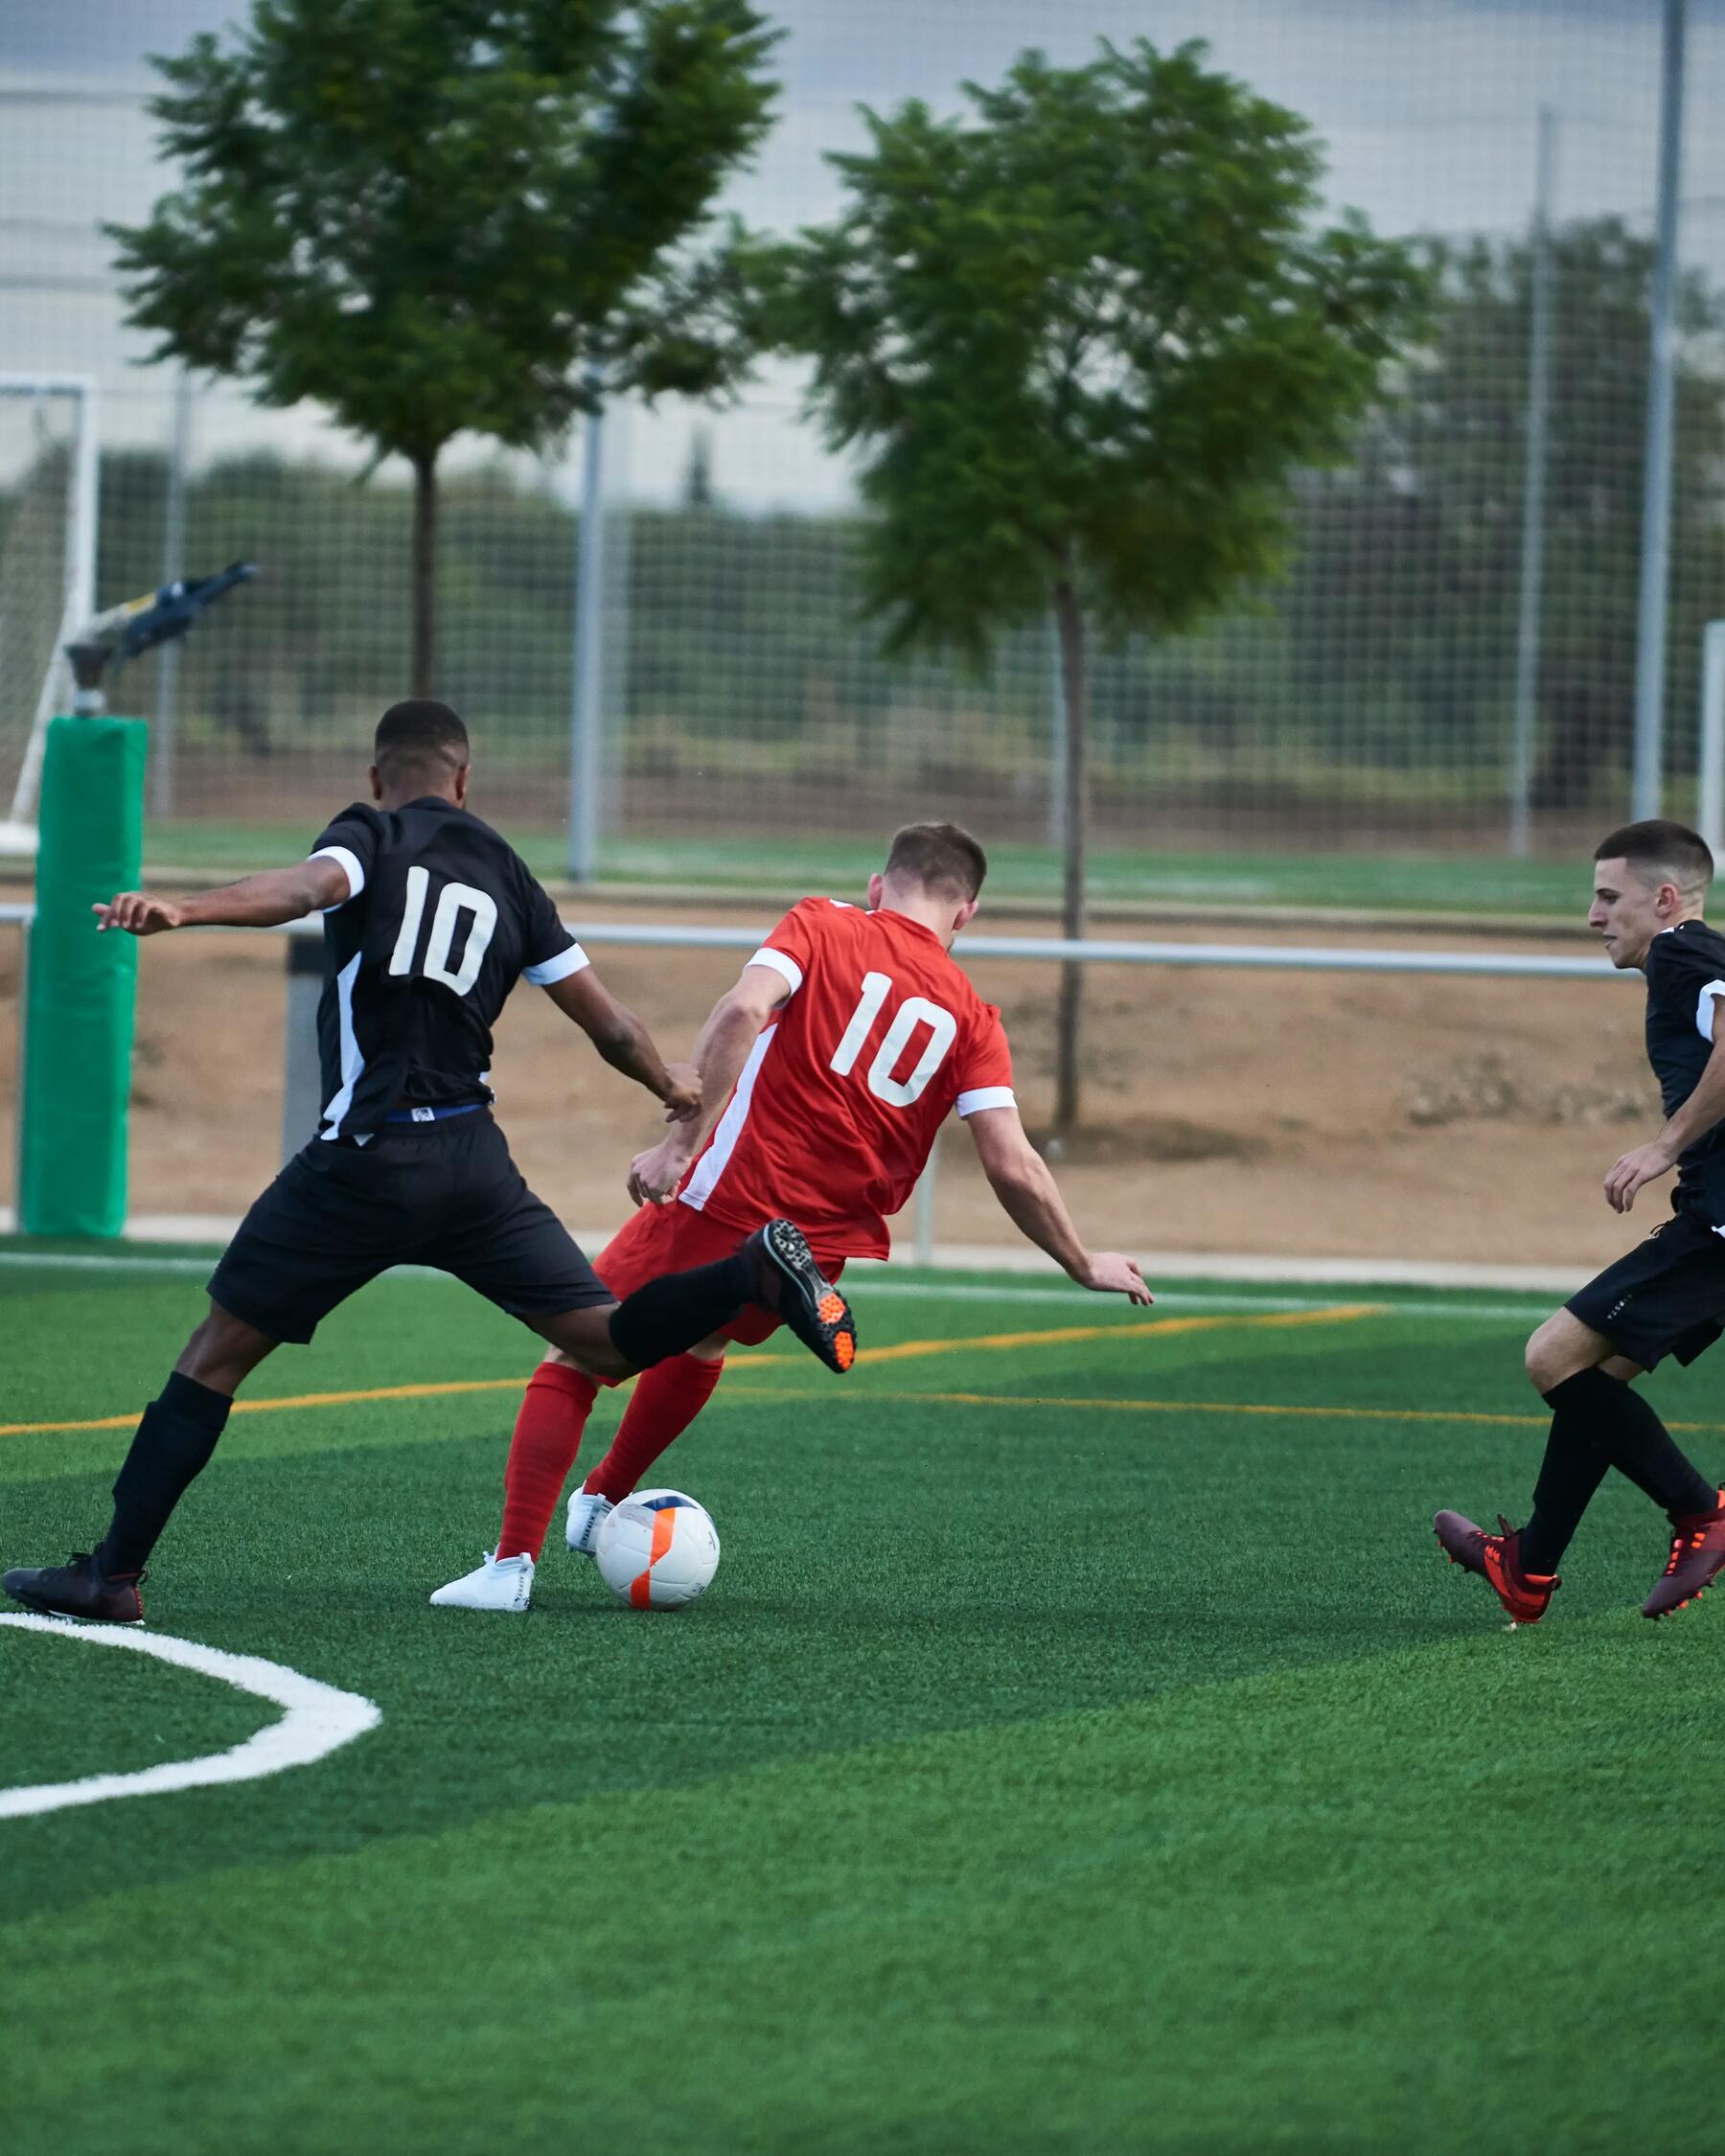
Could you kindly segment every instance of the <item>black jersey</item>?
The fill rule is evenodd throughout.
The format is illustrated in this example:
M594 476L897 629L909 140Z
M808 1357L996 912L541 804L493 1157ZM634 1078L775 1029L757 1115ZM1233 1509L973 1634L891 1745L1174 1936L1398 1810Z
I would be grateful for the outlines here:
M577 972L588 962L542 888L508 844L481 819L439 797L426 797L392 811L356 803L334 819L317 839L312 857L335 860L349 875L350 897L325 914L325 982L317 1015L324 1101L320 1137L366 1139L392 1109L488 1102L493 1024L519 975L543 986Z
M1689 1099L1710 1059L1714 1037L1715 993L1725 997L1725 935L1695 919L1655 935L1644 963L1647 991L1645 1036L1648 1058L1661 1088L1665 1113L1668 1119ZM1715 1227L1725 1225L1725 1124L1716 1124L1680 1155L1675 1204Z

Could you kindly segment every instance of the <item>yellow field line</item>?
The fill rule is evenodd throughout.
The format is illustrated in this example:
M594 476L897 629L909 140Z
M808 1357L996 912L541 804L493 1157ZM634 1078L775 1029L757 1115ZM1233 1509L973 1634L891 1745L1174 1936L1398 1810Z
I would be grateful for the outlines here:
M734 1385L724 1388L729 1396L784 1401L841 1399L984 1406L993 1409L1026 1408L1154 1413L1183 1413L1341 1421L1357 1420L1481 1425L1548 1429L1551 1416L1406 1409L1074 1396L1065 1397L952 1391L879 1390L833 1393L823 1388L786 1388ZM1714 1434L1725 1433L1725 1424L1668 1420L1666 1427L1674 1432Z
M1205 1330L1227 1325L1268 1328L1350 1321L1380 1313L1381 1305L1340 1305L1327 1310L1251 1316L1233 1315L1166 1319L1135 1325L1110 1324L901 1342L866 1352L865 1364L974 1349L991 1351L1114 1337L1133 1338ZM233 1413L257 1413L525 1388L526 1376L486 1380L447 1381L262 1399L235 1400ZM141 1411L90 1419L0 1425L0 1437L29 1434L68 1434L131 1429L139 1419ZM749 1353L733 1359L737 1369L794 1362L792 1356Z
M913 1340L864 1350L861 1359L864 1365L951 1352L964 1348L998 1350L1115 1338L1138 1339L1208 1331L1227 1326L1270 1329L1348 1322L1382 1313L1384 1305L1340 1305L1318 1311L1242 1316L1237 1314L1160 1319L1141 1323L1088 1325L977 1336L962 1340Z
M271 1399L235 1400L231 1411L236 1413L253 1413L499 1390L524 1390L525 1375L507 1378L472 1381L448 1381L367 1389L325 1392ZM139 1420L142 1410L130 1413L84 1420L0 1425L0 1436L131 1429Z

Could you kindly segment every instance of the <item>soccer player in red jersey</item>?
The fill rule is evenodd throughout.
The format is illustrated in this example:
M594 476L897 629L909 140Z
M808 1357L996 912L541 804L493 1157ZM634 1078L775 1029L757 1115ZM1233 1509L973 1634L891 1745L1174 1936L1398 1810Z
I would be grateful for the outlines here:
M886 1221L908 1202L946 1117L955 1108L968 1126L994 1191L1018 1227L1086 1288L1151 1302L1138 1264L1122 1254L1091 1252L1078 1236L1048 1168L1025 1137L1014 1096L1009 1047L998 1009L981 999L949 951L975 913L987 864L981 845L954 824L902 829L883 871L869 880L866 910L828 898L805 898L783 918L706 1021L693 1052L706 1101L724 1112L677 1128L632 1162L629 1188L640 1208L595 1262L599 1276L619 1298L654 1276L728 1256L769 1218L794 1218L829 1282L851 1256L886 1257L890 1245ZM532 1574L596 1394L596 1382L553 1351L530 1380L512 1440L496 1560L431 1597L444 1606L525 1609ZM719 1381L727 1345L762 1343L781 1321L766 1307L751 1306L712 1337L640 1377L611 1448L570 1502L568 1546L589 1554L600 1523L699 1413ZM507 1595L493 1575L519 1560Z

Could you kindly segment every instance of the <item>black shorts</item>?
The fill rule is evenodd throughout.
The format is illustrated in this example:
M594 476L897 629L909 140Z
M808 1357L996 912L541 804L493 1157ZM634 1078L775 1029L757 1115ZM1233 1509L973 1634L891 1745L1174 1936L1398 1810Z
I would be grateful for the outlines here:
M289 1161L249 1210L208 1284L214 1302L278 1342L307 1343L323 1318L370 1280L395 1265L423 1264L449 1273L512 1315L525 1319L614 1301L557 1216L529 1191L490 1112L482 1110L428 1124L387 1125L366 1143L314 1140Z
M1694 1215L1679 1211L1568 1301L1568 1310L1643 1368L1651 1369L1668 1353L1687 1366L1725 1332L1725 1238Z

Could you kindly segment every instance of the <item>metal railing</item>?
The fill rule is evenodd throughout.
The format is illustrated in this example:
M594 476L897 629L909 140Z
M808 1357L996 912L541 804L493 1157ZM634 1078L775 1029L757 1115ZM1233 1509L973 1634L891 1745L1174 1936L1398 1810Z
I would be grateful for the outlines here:
M980 934L964 936L960 950L965 958L1246 970L1508 977L1628 978L1603 957L1569 957L1536 953L1353 950L1322 946L1184 943L1142 939L1087 939ZM316 1007L322 985L320 920L310 916L274 931L288 936L282 1138L285 1160L315 1133L321 1104L315 1028ZM751 952L759 948L768 929L570 921L564 924L582 945ZM938 1156L932 1153L913 1202L913 1253L918 1263L928 1262L933 1244ZM16 926L27 936L35 909L28 904L0 904L0 927ZM20 1070L23 1017L20 1009Z
M1138 939L1066 939L1057 937L966 935L957 950L963 957L1275 970L1555 977L1614 977L1621 971L1603 958L1560 956L1541 953L1426 952L1400 950L1355 950L1318 946L1184 943ZM678 949L757 950L770 929L568 921L564 924L584 946L619 945ZM245 931L315 938L322 934L319 919L309 917L272 929ZM29 927L34 916L34 906L0 903L0 926Z

